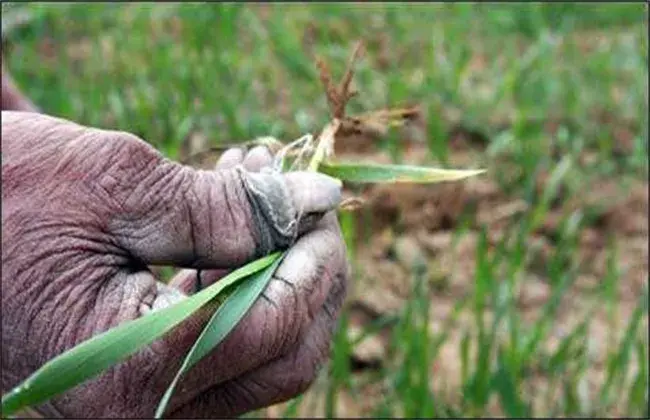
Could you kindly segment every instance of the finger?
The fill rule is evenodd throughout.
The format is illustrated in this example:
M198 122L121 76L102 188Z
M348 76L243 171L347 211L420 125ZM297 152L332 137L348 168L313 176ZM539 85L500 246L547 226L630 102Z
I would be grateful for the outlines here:
M318 213L326 212L335 208L341 202L340 187L341 183L333 178L316 173L300 172L291 172L286 174L286 182L292 196L298 205L296 206L299 212L303 214Z
M183 269L172 278L168 284L186 294L190 295L211 285L228 274L233 269L192 270L194 269Z
M273 404L282 402L301 394L312 384L329 355L331 339L337 323L337 315L342 305L345 289L340 289L330 294L327 301L307 331L291 349L281 357L221 384L207 389L192 399L184 398L180 394L172 403L170 413L172 417L187 418L191 416L202 417L206 415L232 417Z
M243 162L244 156L244 150L240 148L232 148L225 151L220 157L216 164L215 169L218 170L232 169Z
M273 161L273 157L270 152L268 148L264 146L257 146L250 151L245 157L243 161L243 165L246 170L253 172L258 172L264 167L271 165Z
M259 300L255 303L248 313L229 335L213 352L196 366L196 372L210 371L214 365L220 367L218 376L209 383L198 375L193 376L190 371L182 386L188 389L203 389L208 385L226 381L262 365L288 352L307 331L315 318L325 304L333 318L343 301L347 287L348 268L342 239L336 230L339 226L329 226L333 221L331 217L326 217L319 229L310 232L298 241L290 250Z
M238 267L251 260L276 250L288 247L298 234L298 214L319 213L332 209L341 201L341 187L339 182L325 175L317 173L258 173L246 171L241 167L216 171L202 171L179 165L164 159L147 144L132 135L120 142L113 141L115 153L110 162L123 160L121 164L111 166L110 170L103 172L95 190L102 200L113 205L105 211L110 218L109 229L123 248L135 259L149 265L172 265L181 267L210 269ZM228 165L235 161L235 151L226 161Z
M243 150L239 148L228 149L220 158L216 165L216 169L229 169L241 164L249 171L258 171L262 168L271 164L273 159L271 154L267 147L259 146L252 149L249 153L244 156ZM201 270L201 271L186 269L181 271L169 282L170 286L174 287L187 294L193 294L198 290L207 287L229 273L232 269Z

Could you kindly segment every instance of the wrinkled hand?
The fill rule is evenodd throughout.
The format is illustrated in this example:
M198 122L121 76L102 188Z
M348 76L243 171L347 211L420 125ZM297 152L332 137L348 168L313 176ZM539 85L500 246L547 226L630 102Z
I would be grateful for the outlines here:
M236 148L224 153L216 171L200 171L166 160L147 143L128 133L99 130L34 113L2 112L2 386L5 393L53 357L100 332L182 299L194 289L195 270L182 270L168 286L156 280L146 265L167 265L204 270L201 276L204 288L229 271L274 250L285 248L300 234L260 300L220 346L188 372L179 384L166 415L184 417L232 416L288 399L307 389L327 355L335 320L345 295L348 270L344 245L333 210L340 201L340 187L331 178L315 173L274 174L257 171L272 160L268 150L259 147L246 154ZM107 372L71 390L41 407L46 414L70 417L151 417L162 395L211 314L201 310L163 338Z

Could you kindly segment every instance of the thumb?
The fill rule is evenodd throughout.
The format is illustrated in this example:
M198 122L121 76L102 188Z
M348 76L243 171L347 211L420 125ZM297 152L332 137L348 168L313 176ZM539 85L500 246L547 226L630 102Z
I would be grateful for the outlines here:
M170 265L192 268L226 268L239 266L250 260L289 246L299 234L307 230L326 212L335 208L341 200L341 184L336 180L320 173L296 172L283 174L269 171L256 173L247 171L241 166L226 170L214 171L197 170L161 159L160 164L151 169L152 175L141 177L120 207L122 214L112 225L119 244L134 258L147 265Z

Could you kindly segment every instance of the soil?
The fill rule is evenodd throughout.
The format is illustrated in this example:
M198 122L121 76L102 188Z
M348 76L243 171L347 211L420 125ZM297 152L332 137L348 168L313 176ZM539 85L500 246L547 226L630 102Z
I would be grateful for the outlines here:
M489 176L481 176L465 182L431 185L379 185L355 188L355 193L365 200L364 208L355 213L358 238L365 245L358 248L354 283L348 300L350 315L350 336L354 337L365 325L381 316L398 314L411 294L412 284L411 266L416 258L423 257L427 264L429 288L432 300L430 329L439 332L450 319L455 304L462 298L471 294L474 284L475 258L480 229L486 229L490 252L494 250L506 229L516 224L520 215L530 210L530 204L520 197L508 194ZM618 329L614 329L605 308L597 309L588 335L592 352L591 365L585 385L592 393L602 382L607 345L628 322L648 277L648 182L638 181L627 191L615 180L602 179L596 182L584 194L569 196L562 190L541 226L527 239L526 262L517 292L518 314L525 322L533 323L553 292L546 271L559 245L561 221L569 211L600 206L603 210L579 234L577 240L577 261L566 261L567 266L578 263L580 275L563 299L550 335L543 345L550 349L556 348L561 339L584 318L592 295L601 285L608 273L608 244L613 241L617 248L616 257L620 278L618 282ZM447 393L451 401L459 397L460 361L459 351L462 331L474 329L470 311L463 311L453 325L450 335L438 354L430 376L433 390ZM391 329L387 328L378 334L371 335L354 348L350 363L359 379L391 361L386 358ZM380 383L372 382L362 389L363 400L345 392L340 395L338 416L370 416L372 408L383 399ZM340 159L388 162L391 158L377 150L370 139L363 139L352 148L338 147L337 154ZM469 160L472 153L485 142L481 139L468 140L456 138L453 161ZM416 165L430 160L426 144L409 141L403 160ZM307 401L318 401L318 387L313 387L306 395L299 413L306 416L312 415ZM539 373L527 385L533 390L554 387ZM268 416L282 415L283 405L269 407ZM538 183L538 194L547 183L548 174L542 174ZM461 222L469 228L455 239L454 234ZM494 404L493 415L501 414L498 404Z

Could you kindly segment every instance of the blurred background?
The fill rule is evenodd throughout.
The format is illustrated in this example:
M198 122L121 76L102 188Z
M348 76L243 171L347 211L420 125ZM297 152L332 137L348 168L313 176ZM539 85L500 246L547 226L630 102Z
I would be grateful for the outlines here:
M272 136L286 142L322 129L330 115L313 57L322 57L339 80L355 41L363 40L366 52L357 65L353 85L360 93L347 107L351 114L383 108L418 105L422 115L408 127L380 138L352 138L336 147L340 157L456 168L488 168L487 174L465 182L427 186L393 186L349 187L367 202L363 209L340 214L353 268L352 288L328 364L314 387L297 399L250 414L259 417L325 416L329 417L648 416L648 7L643 4L269 4L14 4L2 2L3 59L24 92L46 112L88 125L129 131L145 139L171 158L182 160L215 145ZM193 165L214 164L217 154ZM168 279L171 269L162 267L159 274Z

